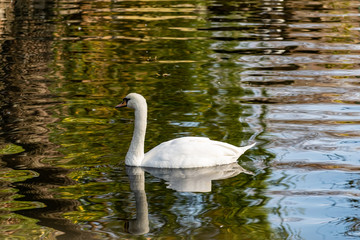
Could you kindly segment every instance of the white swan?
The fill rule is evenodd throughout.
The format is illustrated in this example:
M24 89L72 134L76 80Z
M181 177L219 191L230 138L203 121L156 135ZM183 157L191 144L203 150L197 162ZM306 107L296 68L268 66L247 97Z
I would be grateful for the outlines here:
M127 107L131 108L135 110L135 125L131 143L125 159L125 164L129 166L137 166L159 168L187 168L208 167L233 163L247 150L255 145L255 143L244 147L237 147L230 144L217 141L214 141L204 137L184 137L175 139L162 143L144 154L144 145L147 121L147 104L145 99L142 95L135 93L130 93L123 99L122 103L116 106L116 108Z

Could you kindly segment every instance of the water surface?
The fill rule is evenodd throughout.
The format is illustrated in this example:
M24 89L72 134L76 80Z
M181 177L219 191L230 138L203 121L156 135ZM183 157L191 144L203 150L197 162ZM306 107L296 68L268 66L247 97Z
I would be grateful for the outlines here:
M0 89L2 93L0 98L1 210L2 208L0 236L21 239L135 239L139 238L226 239L355 239L360 235L359 220L359 158L360 128L359 5L358 1L191 1L49 1L0 1ZM132 135L133 113L129 110L115 111L115 107L128 92L139 92L148 99L149 109L146 150L172 138L184 136L203 136L237 145L243 145L256 141L258 145L239 158L239 165L227 169L228 178L213 177L219 170L204 172L159 172L149 169L131 169L125 167L124 160ZM192 176L202 177L193 182L204 183L196 187L188 183Z

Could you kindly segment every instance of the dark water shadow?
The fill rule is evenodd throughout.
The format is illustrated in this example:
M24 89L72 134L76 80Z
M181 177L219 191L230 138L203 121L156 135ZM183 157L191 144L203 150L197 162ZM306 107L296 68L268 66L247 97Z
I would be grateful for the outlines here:
M50 141L48 125L58 121L53 116L50 109L60 103L59 99L50 92L49 87L51 81L46 77L49 70L47 65L52 55L51 42L54 26L49 23L53 16L54 1L27 1L19 0L4 4L6 8L5 23L0 30L1 39L0 46L0 133L0 149L8 145L17 146L25 151L18 153L1 155L1 167L13 169L15 173L19 170L23 171L34 172L36 176L22 181L3 183L16 191L6 198L16 201L32 203L42 203L43 207L17 209L11 212L37 220L38 225L48 227L61 232L56 234L56 239L94 239L96 235L82 230L80 226L63 217L64 213L77 210L80 203L77 199L58 199L53 190L59 187L72 185L77 183L67 176L72 170L52 166L43 160L62 156L58 151L58 146Z

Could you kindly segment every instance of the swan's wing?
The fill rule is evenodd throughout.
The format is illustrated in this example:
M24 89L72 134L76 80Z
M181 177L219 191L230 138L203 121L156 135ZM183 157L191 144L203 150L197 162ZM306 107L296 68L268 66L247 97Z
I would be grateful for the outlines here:
M165 142L157 146L145 154L145 158L141 165L147 167L168 168L185 168L206 167L227 164L235 162L244 151L246 151L241 148L223 142L215 141L202 137L182 137L184 138L179 138Z

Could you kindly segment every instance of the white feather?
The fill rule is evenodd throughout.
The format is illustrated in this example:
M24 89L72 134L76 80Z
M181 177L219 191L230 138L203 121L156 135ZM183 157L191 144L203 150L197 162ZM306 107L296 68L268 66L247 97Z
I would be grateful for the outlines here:
M189 168L208 167L233 163L247 150L255 145L255 143L244 147L238 147L227 143L211 140L209 138L201 137L183 137L164 142L152 149L144 155L144 143L146 126L147 110L146 100L140 95L135 93L132 93L126 96L128 107L135 109L135 126L134 133L130 147L126 157L125 164L131 166L137 166L159 168Z

